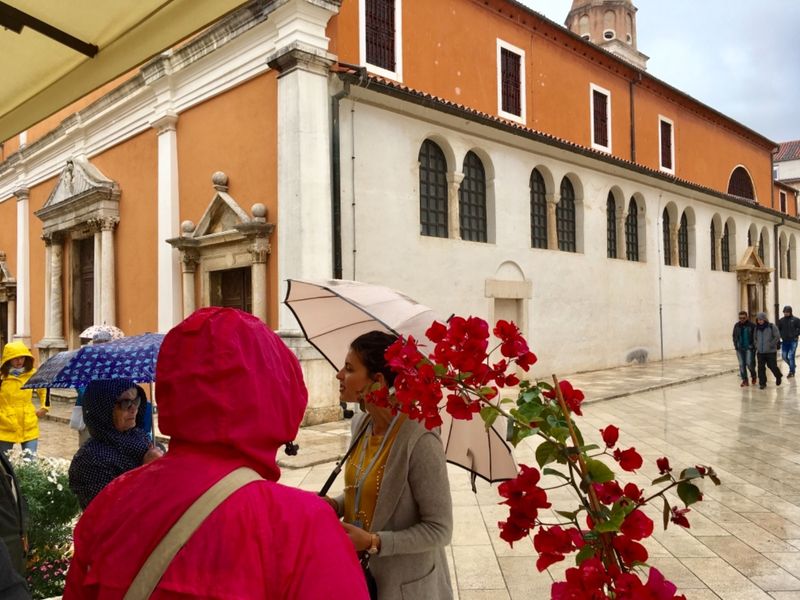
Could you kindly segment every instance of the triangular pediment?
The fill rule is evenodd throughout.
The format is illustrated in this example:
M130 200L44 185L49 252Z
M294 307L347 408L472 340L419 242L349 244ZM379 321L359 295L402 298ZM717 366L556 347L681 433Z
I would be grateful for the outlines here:
M772 269L768 268L758 254L756 247L750 246L746 248L746 249L735 270L771 271Z
M106 195L118 193L118 187L116 183L104 175L99 169L83 158L76 157L69 160L59 176L60 177L43 208L48 208L75 198L82 197L95 193Z
M236 231L236 225L250 222L249 216L227 192L218 191L208 206L191 237L196 238L228 232Z

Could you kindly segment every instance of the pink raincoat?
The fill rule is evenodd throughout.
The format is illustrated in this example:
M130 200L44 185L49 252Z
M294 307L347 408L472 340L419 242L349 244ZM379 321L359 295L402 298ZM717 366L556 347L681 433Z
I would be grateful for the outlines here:
M331 508L314 494L277 484L280 472L275 460L278 448L295 437L307 403L307 395L298 361L278 337L253 316L232 309L208 308L196 312L166 335L157 361L156 388L161 430L172 437L168 454L154 462L119 476L94 499L75 528L75 553L68 574L64 599L121 599L146 558L176 520L211 485L239 466L249 466L262 475L266 481L250 483L233 494L206 519L170 564L153 595L152 599L369 599L364 579L353 548Z

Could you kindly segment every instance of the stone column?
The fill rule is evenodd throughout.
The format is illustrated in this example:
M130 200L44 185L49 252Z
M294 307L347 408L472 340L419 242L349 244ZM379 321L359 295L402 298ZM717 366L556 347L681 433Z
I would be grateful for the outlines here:
M183 286L183 317L185 318L192 314L196 309L196 305L195 274L197 266L199 263L199 257L195 251L183 251L181 259Z
M63 266L63 241L60 235L53 234L51 245L50 282L51 282L50 291L49 308L50 316L51 336L57 340L64 341L63 312L63 286L62 282Z
M7 293L7 319L8 339L9 341L15 339L16 311L16 295L15 290L9 290Z
M53 338L52 327L51 309L52 283L52 235L42 235L42 239L45 245L44 280L44 335L45 339Z
M679 257L678 238L679 224L671 223L669 227L670 243L671 256L670 257L670 264L673 266L679 266Z
M451 239L460 239L460 209L459 194L460 186L464 178L463 172L453 172L447 174L448 190L448 237Z
M17 200L17 225L16 229L17 241L17 260L16 277L17 281L16 304L16 321L15 334L13 338L8 338L22 341L30 346L30 261L29 242L30 238L29 221L29 188L20 188L13 193Z
M546 193L547 213L547 227L548 249L554 250L558 250L558 238L557 223L556 210L558 199L555 194Z
M252 308L252 314L266 323L268 318L267 269L267 261L271 252L269 237L274 229L274 224L268 223L266 219L267 209L262 203L253 204L252 211L253 218L249 221L235 225L236 229L250 242L249 249L251 256Z
M179 251L162 241L178 236L179 218L179 188L176 122L178 118L177 114L168 112L150 124L157 130L158 140L158 189L157 234L158 245L157 256L157 298L158 331L166 332L180 320L180 300L181 272Z
M101 293L103 285L101 268L102 260L101 226L100 222L94 222L93 238L94 246L93 262L94 266L93 279L93 324L100 324L102 321L102 298Z
M626 215L624 211L616 217L616 223L617 257L621 259L625 260L627 259L626 230L625 226L626 222Z
M103 324L116 325L115 286L115 264L114 241L114 230L118 223L118 218L108 217L101 220L101 279L102 283L101 294L101 319Z

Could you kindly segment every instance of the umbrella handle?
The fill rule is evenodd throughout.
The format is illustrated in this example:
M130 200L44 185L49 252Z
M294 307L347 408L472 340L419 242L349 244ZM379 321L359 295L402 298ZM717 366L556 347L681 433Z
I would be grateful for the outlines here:
M353 441L345 454L337 463L335 467L318 494L320 496L325 496L341 471L342 467L365 433L370 421L367 419L357 436Z

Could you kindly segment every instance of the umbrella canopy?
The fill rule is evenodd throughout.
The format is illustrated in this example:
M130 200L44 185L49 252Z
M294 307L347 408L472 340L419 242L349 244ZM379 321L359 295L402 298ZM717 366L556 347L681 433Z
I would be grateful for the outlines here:
M114 340L124 338L124 332L116 326L103 324L101 325L93 325L82 331L78 336L82 339L87 339L92 340L99 334L106 334L110 340Z
M148 333L142 335L128 337L102 344L85 346L73 352L75 353L61 369L46 385L33 387L44 387L75 388L84 386L95 379L116 379L120 378L131 379L139 383L154 381L156 359L165 334L155 333ZM31 387L31 380L23 387Z
M333 280L315 281L290 279L285 303L293 312L308 341L338 370L343 366L350 343L361 334L376 330L405 335L411 335L422 344L426 343L425 331L437 317L433 310L401 293L387 287L346 280Z
M72 387L70 386L52 385L63 368L76 356L80 349L74 350L62 351L48 359L36 372L23 387L35 389L57 387Z
M386 287L345 280L310 281L306 280L288 280L289 287L285 301L296 317L306 337L338 371L343 365L350 343L361 334L374 330L380 330L405 336L412 335L423 347L426 341L425 331L437 317L433 310L399 292ZM447 461L470 471L474 486L475 477L480 477L491 483L516 477L518 470L511 449L500 432L501 418L487 430L481 418L470 421L455 420L447 413L444 402L440 407L443 422L442 437Z

